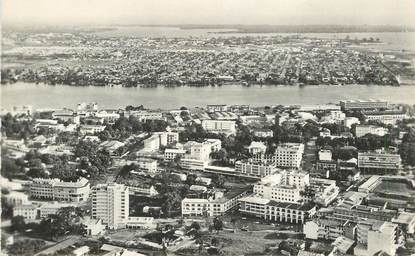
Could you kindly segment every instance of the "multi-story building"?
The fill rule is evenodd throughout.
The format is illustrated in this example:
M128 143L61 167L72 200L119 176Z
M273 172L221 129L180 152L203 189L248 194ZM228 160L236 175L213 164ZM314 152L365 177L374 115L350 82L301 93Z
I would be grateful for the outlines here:
M140 169L145 171L148 173L153 174L157 173L157 160L146 158L140 158L138 159L137 160L137 164L139 168Z
M277 170L275 164L271 163L264 163L245 160L240 160L235 163L235 172L240 174L246 176L261 178L267 176L276 172Z
M80 133L83 134L93 134L101 132L105 130L106 126L102 125L81 125L80 128Z
M366 121L378 121L385 124L390 124L395 125L397 121L401 121L408 118L408 115L403 111L363 111L362 114Z
M276 201L262 198L254 196L247 196L249 197L244 197L239 200L240 205L239 210L243 215L247 215L265 219L266 220L282 222L299 223L303 223L310 217L314 215L316 211L316 207L312 204L304 204L281 202Z
M165 119L160 111L152 111L140 110L138 111L129 111L125 113L127 117L128 116L132 116L136 117L139 121L144 122L145 122L148 120L165 120Z
M374 207L362 205L347 205L343 204L341 205L326 209L327 211L321 213L322 216L325 216L330 219L344 220L348 220L356 222L363 219L369 219L385 221L390 221L397 215L397 211L385 209L378 207Z
M223 112L228 111L228 106L224 104L217 104L213 105L207 105L207 112L211 112L209 113L216 112Z
M21 205L15 206L13 209L13 216L21 216L24 218L25 222L33 222L39 219L38 206L33 204L23 204Z
M187 197L182 200L182 216L218 216L222 215L231 210L236 208L239 204L238 199L244 196L248 193L248 189L235 189L235 190L224 193L220 191L204 191L201 196L193 197Z
M205 130L209 132L213 132L229 134L235 134L236 132L236 123L235 121L227 120L203 120L202 122L202 126Z
M349 231L355 227L355 224L347 220L346 221L327 219L321 218L323 219L316 219L310 220L305 223L303 227L304 233L306 238L316 240L318 239L335 240L339 237L345 235Z
M160 132L154 133L154 135L158 135L159 137L160 146L170 146L178 142L179 140L179 133L175 132L168 131L164 132Z
M193 141L188 141L184 146L185 151L186 149L186 154L181 158L180 163L181 167L185 169L196 170L203 170L207 167L211 152L221 150L221 141L217 139L209 139L201 143Z
M75 124L79 124L80 122L80 116L73 111L69 109L61 109L63 110L54 111L52 114L52 118L55 119L60 120L64 122L74 123Z
M165 149L164 156L164 161L168 161L166 162L172 161L178 157L182 158L186 153L186 150L182 149Z
M336 199L339 193L339 188L336 184L336 181L334 180L316 178L312 178L311 180L310 178L310 184L309 188L313 191L314 195L313 201L318 204L323 206L327 206Z
M270 138L274 136L274 134L272 130L270 129L256 129L258 130L254 130L254 136L261 138Z
M116 229L125 227L128 221L129 211L129 191L128 187L122 184L116 184L100 184L93 187L92 192L92 217L96 219L102 219L103 223L107 225L108 228L112 229Z
M30 185L30 196L33 198L50 200L69 201L75 202L84 201L88 199L90 192L90 185L88 180L84 178L81 178L75 182L65 182L58 179L46 179L36 178Z
M143 150L147 152L154 152L158 150L159 150L160 144L160 137L157 135L154 134L148 138L144 140L144 148Z
M358 168L363 172L381 172L396 171L401 169L401 158L399 154L395 154L383 152L358 152Z
M358 256L369 255L379 255L382 253L386 253L386 255L395 255L397 249L399 245L400 237L400 233L397 225L390 222L381 222L366 221L360 222L357 226L357 238L358 242L354 250L354 255Z
M387 109L388 107L388 102L383 100L380 100L370 99L368 100L348 100L340 101L340 103L341 109L346 110L359 110L378 109Z
M275 151L275 157L274 159L277 167L292 168L300 168L302 159L302 156L304 152L304 144L296 143L283 143L285 144L279 144Z
M49 216L57 214L61 208L70 207L76 207L76 204L70 203L63 203L54 202L50 203L45 203L41 204L38 208L39 212L39 217L42 218L48 218Z
M322 161L331 161L332 159L332 152L329 150L321 150L318 152L319 160Z
M183 169L194 170L204 170L208 165L208 161L206 160L202 160L190 158L182 158L180 161L180 165Z
M356 126L355 135L357 137L361 137L367 134L371 134L380 136L384 136L388 131L387 129L382 127L370 125L358 125Z
M265 154L267 147L263 142L252 141L249 147L248 148L249 152L253 155L260 154Z

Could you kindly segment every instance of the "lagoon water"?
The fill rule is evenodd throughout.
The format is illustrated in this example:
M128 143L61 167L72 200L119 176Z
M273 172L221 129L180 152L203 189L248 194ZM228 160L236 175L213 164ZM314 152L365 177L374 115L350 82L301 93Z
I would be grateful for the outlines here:
M96 102L103 108L123 108L128 105L143 105L149 108L162 108L166 109L177 108L181 106L194 107L209 104L249 104L253 106L259 106L283 104L300 104L304 105L311 104L338 103L341 99L366 99L371 98L384 99L394 103L415 104L415 86L403 86L399 87L354 85L340 86L330 86L326 85L301 87L295 86L258 86L244 87L240 85L224 85L220 87L186 87L168 88L160 86L155 88L144 88L92 87L56 86L18 82L14 85L1 85L1 107L7 109L19 105L31 105L35 108L74 108L79 102Z

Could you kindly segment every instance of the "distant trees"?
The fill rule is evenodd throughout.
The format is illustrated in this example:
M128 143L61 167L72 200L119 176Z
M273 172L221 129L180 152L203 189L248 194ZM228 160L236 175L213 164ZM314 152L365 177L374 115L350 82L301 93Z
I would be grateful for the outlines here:
M33 127L33 123L30 121L20 121L9 113L6 114L6 115L1 118L1 132L7 136L7 137L19 139L25 139L29 137L31 135L35 133L35 131Z

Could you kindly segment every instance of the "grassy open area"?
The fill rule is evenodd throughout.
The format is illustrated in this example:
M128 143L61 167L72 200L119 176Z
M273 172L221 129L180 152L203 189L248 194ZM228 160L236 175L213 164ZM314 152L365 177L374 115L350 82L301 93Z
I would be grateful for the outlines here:
M404 195L409 194L413 192L409 185L403 181L393 181L383 180L374 190L374 192L385 193L389 193L402 194Z

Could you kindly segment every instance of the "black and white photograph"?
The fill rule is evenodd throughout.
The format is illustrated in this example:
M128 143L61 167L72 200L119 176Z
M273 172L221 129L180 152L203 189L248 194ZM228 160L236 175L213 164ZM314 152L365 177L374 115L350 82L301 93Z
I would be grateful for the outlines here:
M2 0L0 4L1 21L0 134L1 240L0 255L13 256L409 256L415 255L415 0Z

